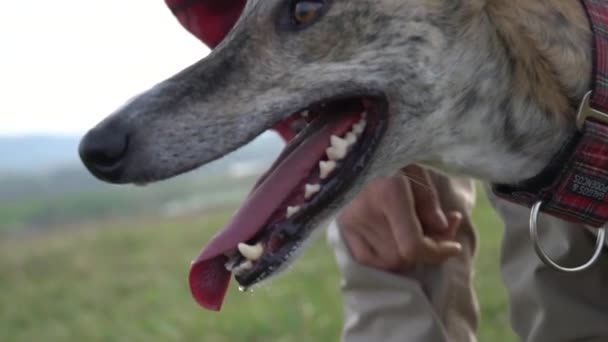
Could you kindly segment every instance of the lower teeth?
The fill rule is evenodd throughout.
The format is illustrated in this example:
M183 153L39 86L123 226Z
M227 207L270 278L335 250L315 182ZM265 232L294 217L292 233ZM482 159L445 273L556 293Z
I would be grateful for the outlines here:
M367 126L366 113L363 111L361 120L352 126L350 131L345 134L344 137L332 136L330 140L331 144L326 150L329 159L319 161L319 178L324 181L331 176L338 166L339 161L345 158L352 146L356 144ZM263 251L255 251L251 248L263 248L260 243L254 246L247 246L245 253L253 253L248 257L243 256L242 245L239 249L240 253L235 252L225 265L225 268L236 276L255 267L249 257L255 257L256 260L260 258ZM310 184L306 183L304 189L304 200L308 200L321 191L322 183ZM302 243L296 242L281 259L281 263L285 263L294 256ZM285 208L285 217L288 219L302 209L303 206L293 205ZM253 283L263 280L267 275L275 270L275 266L268 266L258 277ZM244 286L239 286L239 291L244 292L248 291L248 288ZM308 113L303 112L302 116L306 117Z

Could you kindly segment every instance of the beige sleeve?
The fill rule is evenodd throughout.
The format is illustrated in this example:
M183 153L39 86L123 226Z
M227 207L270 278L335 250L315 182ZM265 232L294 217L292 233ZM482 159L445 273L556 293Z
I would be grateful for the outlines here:
M536 255L529 237L528 228L529 209L500 200L487 191L489 198L504 221L506 226L501 258L501 273L508 291L511 310L510 315L513 328L523 342L571 342L578 341L593 342L608 341L608 258L606 254L597 266L582 273L568 274L555 271L546 266ZM563 265L573 266L582 264L592 255L596 238L585 227L546 216L541 216L539 231L540 239L548 254L556 261Z
M422 342L469 342L476 341L475 335L478 323L478 308L472 285L472 261L476 246L476 238L470 218L475 196L474 187L470 180L460 179L451 179L435 174L434 179L445 210L456 209L463 211L465 218L456 238L463 244L464 252L458 257L453 258L438 266L419 266L407 275L398 275L362 266L353 260L341 236L340 231L335 222L331 224L328 233L328 238L335 252L338 265L342 275L341 289L344 300L344 327L342 339L346 342L370 342L374 341L397 342L411 341Z

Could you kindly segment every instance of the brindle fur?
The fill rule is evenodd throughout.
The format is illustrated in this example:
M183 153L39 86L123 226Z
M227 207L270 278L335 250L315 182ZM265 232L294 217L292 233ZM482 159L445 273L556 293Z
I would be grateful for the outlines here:
M206 58L141 95L107 119L126 123L134 128L126 169L121 182L149 182L174 176L220 157L247 143L287 115L318 101L342 94L385 94L390 104L390 125L372 162L347 195L335 201L332 206L320 214L314 224L327 217L356 194L365 182L377 176L389 174L410 163L423 162L495 182L513 183L537 174L574 129L575 107L589 87L591 71L591 36L586 17L578 0L331 0L331 8L319 22L297 33L276 28L277 9L285 0L249 0L241 18L227 38Z

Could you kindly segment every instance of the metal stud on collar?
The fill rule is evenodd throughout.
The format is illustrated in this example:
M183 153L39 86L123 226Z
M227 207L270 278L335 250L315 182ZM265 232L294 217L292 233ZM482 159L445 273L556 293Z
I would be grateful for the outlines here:
M595 250L591 258L584 264L580 266L571 268L562 266L553 261L546 253L541 244L539 239L537 225L538 218L541 206L544 204L541 200L532 206L529 223L530 235L532 241L537 255L546 265L554 269L562 272L571 273L579 272L587 270L597 262L603 251L606 234L607 226L602 227L598 232L596 243Z

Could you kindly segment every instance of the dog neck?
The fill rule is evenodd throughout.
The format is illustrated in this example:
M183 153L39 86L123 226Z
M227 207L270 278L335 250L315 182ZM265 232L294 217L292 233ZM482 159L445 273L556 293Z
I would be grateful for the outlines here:
M504 41L514 65L513 80L514 92L529 96L546 112L561 116L568 116L572 114L572 103L576 105L589 89L592 70L591 30L584 10L579 1L568 1L488 0L485 11L496 28L498 37Z
M448 170L462 172L495 182L514 183L532 177L539 173L574 132L576 110L581 99L589 89L592 72L592 38L588 20L579 1L479 0L464 13L468 26L462 31L460 38L487 45L479 50L491 56L484 56L476 52L463 52L458 55L477 54L469 59L470 68L462 72L473 74L471 88L476 100L471 100L471 94L452 95L456 100L445 105L455 109L453 119L462 121L462 117L471 116L464 111L481 111L487 114L469 121L455 130L459 136L451 141L462 140L462 136L471 137L468 143L447 146L450 142L446 138L440 158L442 167L449 164ZM477 105L468 107L462 104L468 101ZM489 66L485 76L481 66ZM484 32L484 37L479 40L480 32Z

